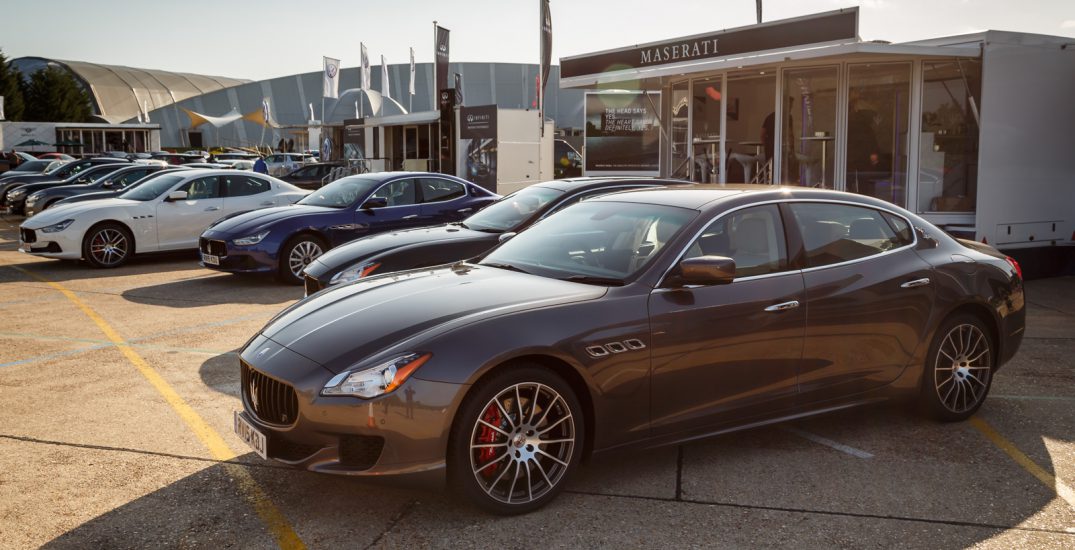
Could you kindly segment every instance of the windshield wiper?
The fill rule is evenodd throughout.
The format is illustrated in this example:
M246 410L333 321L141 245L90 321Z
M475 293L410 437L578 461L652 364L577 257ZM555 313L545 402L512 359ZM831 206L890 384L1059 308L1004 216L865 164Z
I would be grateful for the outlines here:
M621 279L606 277L579 275L575 275L562 279L562 280L587 284L610 286L623 286L625 282Z
M500 263L482 263L478 265L486 266L513 271L529 274L529 272L518 267L510 264Z

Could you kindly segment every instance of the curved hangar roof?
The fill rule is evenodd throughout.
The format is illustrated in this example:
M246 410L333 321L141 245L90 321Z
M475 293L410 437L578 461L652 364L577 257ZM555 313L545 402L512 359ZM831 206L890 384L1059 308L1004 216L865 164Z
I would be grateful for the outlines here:
M196 96L249 82L248 80L109 65L29 57L24 57L10 61L14 66L27 76L48 66L55 66L69 71L90 95L95 115L109 123L118 123L137 118L143 109L147 112Z

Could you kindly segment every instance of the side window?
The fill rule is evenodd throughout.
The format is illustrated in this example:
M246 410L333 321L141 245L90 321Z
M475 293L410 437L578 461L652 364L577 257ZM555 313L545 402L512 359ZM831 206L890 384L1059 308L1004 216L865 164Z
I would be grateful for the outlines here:
M869 208L839 204L817 203L792 203L790 207L802 235L806 252L807 267L816 267L868 257L905 244L885 219L880 211Z
M424 203L438 202L451 200L462 197L466 195L465 187L461 184L447 180L436 178L424 178L420 180L421 184Z
M218 180L218 176L209 176L190 181L176 189L187 191L189 200L208 199L221 197Z
M381 186L370 198L383 198L387 200L387 206L396 206L413 205L417 203L415 183L415 179L404 179L391 182Z
M907 245L913 243L914 239L911 227L905 219L887 212L882 212L882 214L896 233L900 245Z
M112 182L115 188L124 188L130 184L146 176L149 171L141 170L137 170L126 173Z
M224 183L225 189L225 196L230 197L248 196L270 191L270 183L260 178L236 174L234 175L220 176Z
M719 218L707 227L699 237L689 248L685 258L705 256L723 256L733 258L736 263L736 278L761 275L787 270L788 262L782 222L778 208L774 205L764 205L737 211Z
M310 177L315 177L316 167L306 167L295 171L292 176L305 178Z

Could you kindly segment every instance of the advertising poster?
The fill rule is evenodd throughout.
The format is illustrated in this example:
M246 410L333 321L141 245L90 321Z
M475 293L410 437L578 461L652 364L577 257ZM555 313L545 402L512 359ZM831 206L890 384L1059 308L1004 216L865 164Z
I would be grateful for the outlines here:
M660 104L659 92L649 92L649 99L642 92L596 92L586 94L585 105L586 126L585 130L584 175L612 174L629 175L660 175L660 124L655 110Z
M458 164L462 172L459 176L496 193L497 184L497 105L486 106L464 107L460 109L460 135L459 147L461 158Z

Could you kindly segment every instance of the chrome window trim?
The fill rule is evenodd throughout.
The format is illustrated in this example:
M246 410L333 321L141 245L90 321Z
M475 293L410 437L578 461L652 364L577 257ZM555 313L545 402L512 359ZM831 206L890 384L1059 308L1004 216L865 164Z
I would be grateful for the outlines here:
M840 204L881 211L889 213L904 220L912 228L916 227L906 216L884 207L836 199L801 199L789 198L765 201L744 205L725 211L704 226L693 236L661 277L656 290L670 290L700 288L706 285L687 285L673 289L661 286L671 272L681 261L690 248L711 225L716 223L728 215L743 209L772 204L793 203L813 203ZM732 279L731 285L741 281L749 281L795 273L803 273L843 266L901 251L907 248L914 248L918 243L918 231L912 231L914 239L910 244L864 257L837 263L799 269L789 269L784 271ZM786 222L781 218L782 226Z

